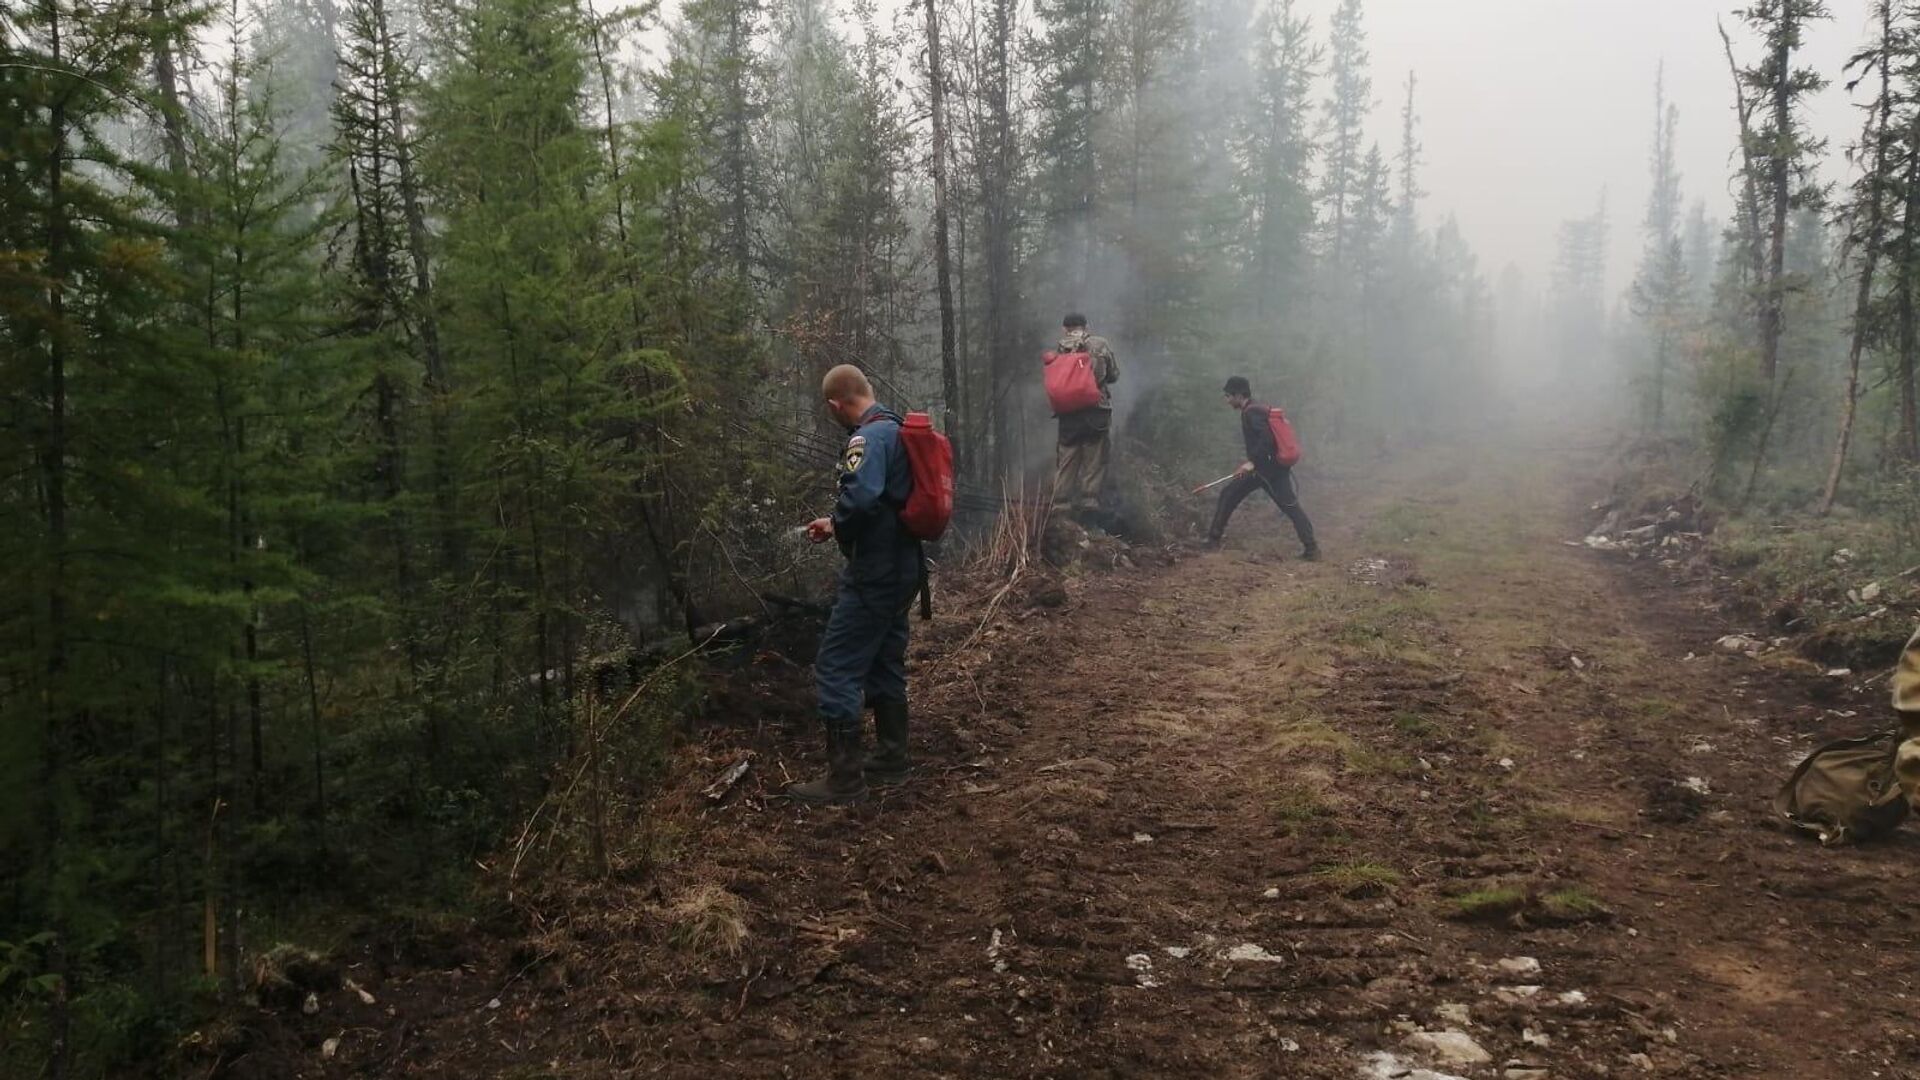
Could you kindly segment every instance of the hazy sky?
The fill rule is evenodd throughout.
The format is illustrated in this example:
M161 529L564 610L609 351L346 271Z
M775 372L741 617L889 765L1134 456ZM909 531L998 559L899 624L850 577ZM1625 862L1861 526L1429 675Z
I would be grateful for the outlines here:
M1730 78L1714 19L1724 17L1743 62L1754 55L1753 44L1732 14L1737 0L1370 0L1365 6L1377 106L1371 129L1386 151L1399 145L1399 113L1408 69L1418 72L1416 103L1425 155L1426 221L1434 224L1451 211L1493 280L1509 261L1518 264L1535 287L1544 286L1560 221L1589 211L1606 188L1613 230L1610 282L1617 289L1629 282L1642 242L1638 231L1647 191L1655 70L1664 60L1668 96L1680 109L1677 149L1685 202L1705 199L1710 215L1724 220L1731 206L1727 179L1736 143ZM1867 0L1829 0L1834 19L1810 28L1802 57L1835 83L1811 104L1815 129L1832 140L1828 179L1839 179L1838 152L1857 132L1861 118L1844 91L1841 68L1871 33ZM1322 37L1337 0L1303 0Z
M1724 19L1742 63L1753 61L1758 51L1734 12L1743 0L1365 0L1364 11L1376 103L1370 133L1390 155L1397 148L1407 72L1418 73L1416 104L1425 159L1423 219L1431 226L1454 214L1492 284L1509 262L1519 266L1533 288L1545 288L1561 221L1590 212L1606 189L1612 230L1609 282L1618 291L1630 281L1644 241L1639 231L1647 191L1655 70L1664 62L1668 99L1680 109L1677 149L1685 206L1704 199L1709 215L1722 222L1730 211L1729 176L1737 145L1731 82L1715 19ZM1830 140L1826 179L1844 181L1841 149L1858 134L1861 117L1844 88L1843 65L1871 36L1869 0L1828 0L1833 19L1810 26L1800 60L1824 73L1832 84L1810 102L1814 130ZM1336 0L1298 0L1298 11L1312 18L1315 37L1324 42ZM910 0L881 0L880 9L896 15ZM656 30L647 40L656 56L665 36Z

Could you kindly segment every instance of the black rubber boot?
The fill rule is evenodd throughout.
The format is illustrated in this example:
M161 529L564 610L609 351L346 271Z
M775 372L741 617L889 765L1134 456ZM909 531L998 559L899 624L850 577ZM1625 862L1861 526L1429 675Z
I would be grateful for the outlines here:
M863 772L867 782L875 784L894 784L905 780L911 771L908 750L909 709L906 702L876 702L873 708L876 734L876 747L873 753L867 755L863 764Z
M1302 560L1310 562L1318 562L1321 558L1321 553L1317 544L1313 544L1305 547L1300 557Z
M858 734L838 736L828 732L828 767L825 774L812 781L790 785L785 792L788 797L806 804L832 804L858 801L868 794L861 766L861 752Z

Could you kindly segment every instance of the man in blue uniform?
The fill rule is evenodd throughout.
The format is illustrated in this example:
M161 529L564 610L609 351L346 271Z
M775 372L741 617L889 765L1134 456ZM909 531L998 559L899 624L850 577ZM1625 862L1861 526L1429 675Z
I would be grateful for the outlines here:
M1255 491L1265 490L1282 513L1291 521L1303 546L1302 559L1316 561L1320 555L1312 524L1298 502L1289 467L1278 463L1278 452L1269 418L1269 407L1252 402L1249 380L1239 375L1226 380L1223 391L1229 406L1239 412L1247 460L1237 469L1233 479L1221 492L1207 538L1210 547L1219 545L1232 515L1242 501Z
M815 665L818 707L827 735L828 770L821 778L788 787L789 796L808 803L850 802L866 795L868 779L880 784L903 779L907 771L907 679L908 609L920 590L923 566L920 544L903 529L898 516L912 490L911 472L900 439L900 418L876 403L870 382L858 368L846 364L829 370L822 383L827 411L851 433L838 467L838 496L832 514L806 526L813 542L837 541L846 561ZM875 713L877 751L863 761L861 754L863 700Z

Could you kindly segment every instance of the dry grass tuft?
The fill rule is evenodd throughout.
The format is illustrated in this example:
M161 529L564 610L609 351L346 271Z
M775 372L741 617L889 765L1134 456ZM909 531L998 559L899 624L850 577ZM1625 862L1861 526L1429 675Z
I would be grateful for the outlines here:
M684 951L733 957L740 953L748 937L748 906L744 899L717 885L704 883L688 890L665 911L670 924L669 939L674 946Z

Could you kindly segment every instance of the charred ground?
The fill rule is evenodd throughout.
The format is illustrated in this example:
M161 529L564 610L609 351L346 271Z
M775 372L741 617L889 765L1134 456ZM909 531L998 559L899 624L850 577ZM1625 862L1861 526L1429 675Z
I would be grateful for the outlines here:
M1190 557L1137 550L1064 580L1036 572L946 608L916 643L919 777L912 785L855 809L797 810L768 797L815 758L802 669L766 656L727 685L730 718L683 751L684 785L659 806L652 873L585 889L524 886L488 918L364 945L347 959L355 987L321 992L317 1015L290 1009L250 1016L218 1066L234 1076L1298 1076L1617 1076L1920 1077L1910 884L1917 839L1826 851L1776 825L1765 804L1790 761L1820 739L1869 729L1884 719L1881 683L1716 648L1741 622L1725 608L1725 584L1683 559L1637 559L1570 545L1591 523L1593 454L1538 445L1519 452L1462 446L1308 490L1330 561L1304 565L1250 512L1223 554ZM747 776L718 803L700 788L751 753Z

